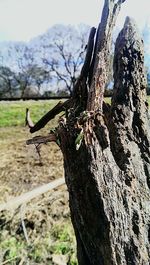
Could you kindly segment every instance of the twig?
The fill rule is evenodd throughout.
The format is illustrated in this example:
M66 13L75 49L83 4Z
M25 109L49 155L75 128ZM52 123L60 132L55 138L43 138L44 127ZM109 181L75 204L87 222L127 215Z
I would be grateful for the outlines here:
M25 204L22 204L20 208L20 212L21 222L23 230L24 235L28 245L30 244L30 243L27 232L24 220L24 216Z
M26 112L25 125L29 127L30 128L34 127L34 124L31 119L29 110L27 107Z
M52 133L46 136L36 136L32 138L27 140L26 143L27 145L34 144L45 144L49 142L53 142L52 141L56 142L57 138L56 140L56 137L54 133Z

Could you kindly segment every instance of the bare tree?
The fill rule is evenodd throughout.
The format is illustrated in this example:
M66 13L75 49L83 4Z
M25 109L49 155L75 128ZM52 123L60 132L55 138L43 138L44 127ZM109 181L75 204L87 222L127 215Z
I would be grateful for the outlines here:
M14 97L18 88L17 85L18 85L15 79L15 73L8 67L4 66L0 66L0 95L2 98L5 97Z
M31 77L34 61L34 57L33 50L27 46L23 44L24 45L17 45L17 43L14 47L14 49L9 51L11 54L11 52L15 53L16 62L18 70L18 71L15 77L17 82L18 82L21 92L21 97L24 97L25 91L27 88L31 83Z
M35 64L34 49L23 43L15 43L11 45L10 45L8 50L8 54L10 58L12 58L11 68L15 70L14 78L18 84L18 90L20 90L20 96L21 98L24 97L27 92L28 87L32 85L33 83L33 79L35 76L35 74L37 67Z
M33 86L37 87L37 90L39 94L43 91L40 90L42 89L42 85L50 82L51 78L52 77L48 74L50 73L46 71L42 66L39 66L35 64L28 70L30 71L31 83Z
M3 56L1 54L1 67L0 72L1 76L0 76L3 81L3 85L5 88L5 91L7 86L7 93L10 97L14 96L23 97L29 96L33 93L38 96L41 93L42 89L42 85L50 82L50 77L49 72L46 71L42 66L43 65L39 65L35 59L35 50L31 47L23 43L14 43L8 46L8 54L5 59L5 60L3 60ZM6 64L6 63L6 59L12 61ZM7 66L5 65L9 64L8 65L10 64L10 66L12 70ZM16 94L12 94L12 92L14 93Z
M47 71L49 71L53 82L57 84L58 89L62 89L68 91L70 95L71 95L77 78L80 72L84 60L85 52L87 41L87 33L90 27L83 25L80 30L70 26L64 27L66 26L58 25L53 28L44 35L42 40L41 45L43 49L43 62L45 66Z

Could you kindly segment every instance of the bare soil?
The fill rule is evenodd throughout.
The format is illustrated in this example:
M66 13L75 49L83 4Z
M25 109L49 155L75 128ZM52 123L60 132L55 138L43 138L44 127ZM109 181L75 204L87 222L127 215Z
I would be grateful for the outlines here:
M37 152L35 146L26 146L26 140L32 137L28 132L26 128L20 127L12 127L10 128L0 128L0 151L1 155L0 164L0 181L1 185L0 196L0 200L1 202L7 199L12 196L20 195L20 194L33 188L44 183L47 183L55 179L63 176L62 156L60 151L56 144L53 143L41 146L41 153L42 165Z
M36 187L52 181L63 176L63 164L62 155L57 145L53 143L41 146L41 157L42 161L40 160L35 147L26 145L26 140L32 137L27 128L21 127L9 127L7 128L0 128L0 203L6 202L12 198L31 190ZM38 245L38 242L42 242L56 226L70 226L71 228L70 215L68 203L68 193L65 183L63 186L39 196L16 210L0 212L0 238L1 242L5 239L13 236L19 240L28 241L29 239L31 245ZM31 264L77 264L75 263L66 263L60 259L61 254L57 260L56 252L55 254L50 251L50 253L46 252L45 257L39 259L39 262L35 263L36 257L30 257L26 250L25 249L18 261L13 261L8 264L28 264L27 262L30 258ZM0 250L0 264L7 261L8 257L3 248L3 251ZM21 220L25 220L26 230L27 228L28 239L25 238ZM40 134L46 134L49 129L44 129ZM65 260L70 259L69 253Z

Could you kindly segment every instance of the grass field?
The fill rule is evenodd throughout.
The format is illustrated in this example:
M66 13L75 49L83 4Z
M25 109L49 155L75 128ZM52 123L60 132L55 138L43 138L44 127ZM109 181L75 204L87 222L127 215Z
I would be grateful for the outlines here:
M58 103L58 100L54 100L38 101L34 101L30 100L28 101L18 101L6 102L4 101L0 102L0 127L15 126L23 126L25 123L25 118L26 108L28 108L31 110L31 114L34 122L35 121L36 121L54 106Z
M70 219L70 214L68 202L68 193L65 185L59 188L41 195L25 205L23 216L28 234L29 242L27 242L22 228L21 217L21 209L0 212L0 264L6 264L15 265L20 264L25 265L29 264L52 265L58 264L59 261L69 265L77 265L76 256L75 239ZM32 137L27 127L24 126L25 122L25 116L26 108L30 108L33 121L35 122L56 104L58 101L53 100L49 101L29 101L7 102L0 102L0 150L1 155L0 164L0 203L7 201L36 187L50 182L55 179L63 176L63 166L62 155L57 145L53 143L41 146L42 165L40 162L34 146L26 146L26 140ZM46 128L40 130L40 134L47 134L50 128L55 127L58 117L47 124Z
M48 111L58 103L58 100L48 100L44 101L40 100L41 101L36 101L28 100L30 101L4 102L5 101L0 102L0 127L22 126L25 124L25 116L26 108L28 108L31 110L31 114L33 121L34 122L35 122L39 119ZM109 103L111 102L110 98L106 98L105 101ZM147 99L150 107L150 96L148 96Z

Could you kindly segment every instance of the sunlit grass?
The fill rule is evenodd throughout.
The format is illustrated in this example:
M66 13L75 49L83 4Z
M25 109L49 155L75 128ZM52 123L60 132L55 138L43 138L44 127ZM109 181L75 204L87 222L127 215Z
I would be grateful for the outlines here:
M106 97L105 100L105 102L111 104L111 97ZM147 101L149 105L150 108L150 96L147 96Z
M32 118L35 123L38 120L47 112L58 103L58 100L51 100L41 101L43 100L36 101L28 100L30 101L3 102L5 101L0 102L0 127L22 126L25 124L25 116L26 108L28 108L30 109ZM111 98L105 98L105 102L111 104ZM150 107L150 96L149 97L148 95L147 100Z
M48 111L54 106L57 104L58 100L36 101L28 100L30 101L3 102L5 101L0 102L0 127L15 126L21 126L25 124L25 118L26 108L28 108L30 109L33 121L35 122L38 120Z
M41 236L41 239L37 241L36 238L33 240L32 244L28 244L25 240L23 236L18 236L17 234L11 235L7 235L6 240L3 235L1 235L0 248L0 255L3 255L3 264L22 264L21 261L24 260L29 261L35 264L51 264L51 260L54 255L61 255L65 257L68 262L67 264L72 265L77 265L76 252L76 247L74 234L72 226L70 222L62 224L61 223L53 226L51 230L46 232L45 236Z

